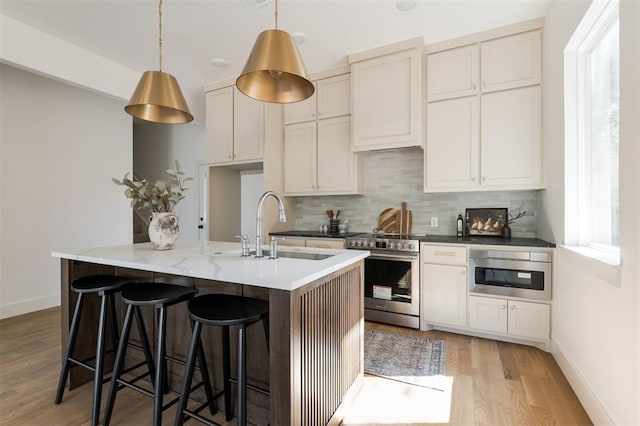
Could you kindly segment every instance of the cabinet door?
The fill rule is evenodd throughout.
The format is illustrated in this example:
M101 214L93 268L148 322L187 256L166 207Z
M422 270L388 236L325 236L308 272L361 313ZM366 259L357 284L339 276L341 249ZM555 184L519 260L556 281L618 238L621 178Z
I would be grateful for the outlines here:
M449 100L427 104L427 139L425 157L425 192L432 190L476 187L480 184L479 179L479 114L478 97L472 97Z
M316 167L317 162L316 147L316 121L301 123L285 126L284 147L284 189L286 194L301 194L316 192L316 178L317 174Z
M421 126L422 95L420 71L421 67L421 49L410 49L403 51L353 63L351 75L353 98L353 151L359 151L416 146L422 146Z
M541 90L539 86L482 95L481 120L481 173L483 186L521 187L529 189L536 189L542 187L541 176Z
M227 163L233 161L233 87L227 87L225 88L212 91L206 93L206 123L207 145L207 160L208 164Z
M508 312L508 300L481 297L469 296L469 324L471 328L488 331L505 333L507 332Z
M351 114L351 87L350 74L344 74L319 80L316 82L317 92L317 118L322 119Z
M508 330L509 334L538 339L548 339L550 334L550 309L549 305L545 304L516 301L508 301Z
M541 84L542 54L541 30L529 32L501 38L481 44L481 58L482 92L489 92L537 84Z
M479 64L478 45L472 45L427 55L427 102L478 94Z
M424 313L424 321L451 325L466 326L467 322L467 268L464 266L458 266L427 264L423 264L422 274L424 282L422 293L422 297Z
M345 240L339 238L333 239L326 239L315 238L311 239L306 239L306 247L318 248L339 249L345 249Z
M316 119L316 109L317 87L315 93L310 97L302 101L290 103L284 105L284 123L289 124L310 121Z
M238 89L234 87L234 99L233 106L234 116L233 121L234 161L259 161L263 160L264 130L264 103L251 98L241 93Z
M355 155L351 150L351 116L346 116L327 119L318 120L317 127L318 136L317 143L317 188L319 192L351 192L355 191L354 184Z

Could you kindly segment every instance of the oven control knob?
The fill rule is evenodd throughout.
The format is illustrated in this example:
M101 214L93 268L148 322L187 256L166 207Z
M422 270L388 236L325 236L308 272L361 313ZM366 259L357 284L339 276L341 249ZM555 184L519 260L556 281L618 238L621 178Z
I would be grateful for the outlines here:
M363 243L361 240L358 240L357 243L357 247L362 247Z
M375 242L373 241L369 241L368 244L369 247L371 248L375 248Z
M395 249L396 245L394 242L389 242L389 249Z

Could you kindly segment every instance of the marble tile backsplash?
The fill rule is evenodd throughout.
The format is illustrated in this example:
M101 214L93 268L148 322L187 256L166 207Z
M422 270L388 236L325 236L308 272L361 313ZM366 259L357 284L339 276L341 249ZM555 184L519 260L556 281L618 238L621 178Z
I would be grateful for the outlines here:
M390 207L401 208L401 202L406 201L413 217L412 232L435 235L455 235L457 212L464 214L465 208L506 207L514 215L521 211L527 211L527 215L517 220L511 227L513 237L537 237L537 217L539 204L537 191L504 191L480 192L425 194L423 190L423 152L419 147L399 150L377 151L359 154L364 156L364 194L355 196L325 196L297 197L295 201L296 209L295 229L304 230L317 230L321 224L329 224L325 210L341 210L341 219L348 220L348 231L370 232L377 227L379 213ZM431 227L431 217L438 217L438 227Z

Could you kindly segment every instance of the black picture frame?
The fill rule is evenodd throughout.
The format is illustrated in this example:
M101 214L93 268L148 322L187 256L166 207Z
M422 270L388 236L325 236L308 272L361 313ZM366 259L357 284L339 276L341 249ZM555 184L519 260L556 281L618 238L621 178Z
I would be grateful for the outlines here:
M469 218L470 236L501 236L503 227L508 221L508 208L466 208L466 214Z

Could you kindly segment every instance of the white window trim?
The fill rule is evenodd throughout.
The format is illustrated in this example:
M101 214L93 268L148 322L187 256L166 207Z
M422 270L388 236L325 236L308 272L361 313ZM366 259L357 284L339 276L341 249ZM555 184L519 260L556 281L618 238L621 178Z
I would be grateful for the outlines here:
M586 106L578 101L586 90L584 79L579 72L582 56L579 50L585 41L595 39L600 36L592 33L592 27L611 20L614 13L619 13L619 5L617 0L594 0L564 49L564 99L565 133L565 243L562 247L582 259L582 264L596 275L618 288L621 284L620 273L622 264L619 250L613 250L609 247L605 248L596 245L584 246L584 241L580 241L579 223L585 221L588 211L585 201L579 197L579 183L587 178L585 169L580 165L584 163L584 153L579 144L580 138L584 138L586 129L580 127L578 118Z

